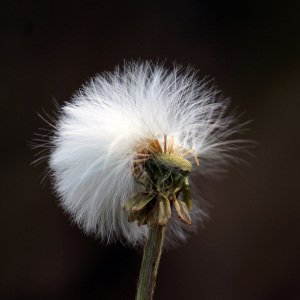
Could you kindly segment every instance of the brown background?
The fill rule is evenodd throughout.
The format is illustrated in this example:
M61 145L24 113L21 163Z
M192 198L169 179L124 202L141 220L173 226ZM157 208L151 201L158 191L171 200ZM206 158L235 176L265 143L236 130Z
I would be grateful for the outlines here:
M231 170L229 179L210 182L211 200L214 204L206 229L191 237L186 245L163 254L158 277L156 300L171 299L231 300L238 299L300 299L299 198L299 134L300 66L299 1L165 1L13 1L1 4L0 17L1 179L0 224L0 299L134 299L142 251L125 248L121 244L106 246L84 235L75 227L70 226L68 218L57 205L55 197L51 193L49 181L43 187L40 183L45 164L34 167L29 164L33 161L33 153L27 145L39 128L47 126L36 114L44 109L51 114L53 109L52 96L61 104L90 77L105 70L111 70L125 59L137 59L166 60L166 65L171 67L173 61L200 69L199 78L210 75L226 97L231 96L233 108L239 105L239 112L247 111L242 120L254 119L247 137L260 143L252 152L257 158L246 157L251 166L241 165L239 171Z

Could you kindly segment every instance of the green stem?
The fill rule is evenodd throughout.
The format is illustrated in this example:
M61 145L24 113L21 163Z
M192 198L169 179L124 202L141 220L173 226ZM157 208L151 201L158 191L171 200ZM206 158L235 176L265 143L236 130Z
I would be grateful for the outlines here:
M152 300L154 296L155 287L156 283L156 278L159 264L162 251L165 233L166 229L166 226L157 225L150 229L149 239L146 244L144 251L142 264L140 274L138 286L138 290L136 300Z

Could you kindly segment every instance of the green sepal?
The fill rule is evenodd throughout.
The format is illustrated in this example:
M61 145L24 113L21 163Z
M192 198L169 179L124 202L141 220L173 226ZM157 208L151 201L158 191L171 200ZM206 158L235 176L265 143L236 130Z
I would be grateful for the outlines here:
M170 169L168 172L167 170L167 172L164 176L162 180L158 183L160 185L166 181L170 176L172 172L171 171Z
M146 206L155 196L155 194L152 190L150 193L146 194L142 197L136 201L135 205L132 208L132 212L136 212L140 210Z
M190 227L192 226L192 222L190 217L186 203L177 199L175 197L172 199L176 210L177 210L178 216L178 220L180 221L182 219L188 223Z
M186 177L185 178L184 183L187 187L189 185L189 181L187 180L190 178Z
M157 179L157 183L156 185L157 191L161 192L167 188L172 186L172 182L168 187L162 187L163 183L171 176L171 182L172 180L171 171L169 171L171 170L167 171L167 173L165 173L164 177L158 177Z
M165 188L164 195L169 195L176 194L176 192L178 197L178 195L181 191L183 184L183 180L180 176L179 179L180 180L174 180L171 185Z
M146 193L136 193L138 194L134 194L123 206L123 210L127 211L131 209L140 198L141 197Z
M176 182L176 187L173 193L174 194L178 195L177 196L179 195L184 184L184 179L185 181L184 177L182 177L179 179L180 180Z
M171 188L174 187L174 182L173 178L172 173L168 176L169 181L168 179L169 184L168 186L164 186L163 189L165 191ZM165 192L163 193L166 194Z
M191 196L189 188L185 185L184 184L182 191L182 196L183 200L186 204L189 211L192 209L192 203Z
M174 181L177 181L178 182L182 176L180 173L177 173L174 177Z
M146 217L141 225L145 225L149 223L152 218L153 214L154 213L150 210Z
M158 224L162 226L166 226L171 216L171 210L170 203L168 199L168 198L163 195L160 195L159 204L159 219Z
M140 212L138 220L138 224L139 226L147 224L150 220L152 216L152 211L148 209L144 209Z

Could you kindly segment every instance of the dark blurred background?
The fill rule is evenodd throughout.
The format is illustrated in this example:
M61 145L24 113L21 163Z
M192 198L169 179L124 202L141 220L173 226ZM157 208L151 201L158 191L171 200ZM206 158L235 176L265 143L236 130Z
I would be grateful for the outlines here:
M107 246L83 234L69 222L68 218L59 207L47 181L43 187L40 183L46 164L32 166L34 152L29 149L28 142L34 138L33 134L48 126L36 113L43 113L43 109L51 115L54 108L52 97L60 104L69 99L74 91L93 75L113 68L125 60L166 60L165 65L172 68L173 60L185 66L189 64L200 70L199 79L208 75L223 92L223 96L232 98L232 109L239 105L239 112L247 111L241 121L254 120L246 137L260 143L251 151L257 158L245 157L251 166L241 165L230 171L228 180L209 182L214 207L210 211L211 219L196 235L192 235L187 244L163 254L158 277L156 300L169 299L236 300L265 299L300 299L300 262L299 235L300 231L299 172L300 30L300 1L220 1L214 0L188 1L53 1L11 1L2 2L0 13L1 171L0 234L0 299L126 299L134 299L141 260L141 250L129 249L120 244Z

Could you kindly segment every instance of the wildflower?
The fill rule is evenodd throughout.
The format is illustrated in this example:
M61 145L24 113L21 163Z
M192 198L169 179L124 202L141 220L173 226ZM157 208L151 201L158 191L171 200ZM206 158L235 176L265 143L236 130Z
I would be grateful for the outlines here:
M123 70L117 67L114 72L102 74L93 78L74 95L71 101L62 107L50 144L49 165L52 170L55 190L59 196L62 207L70 214L73 220L88 234L92 234L101 239L109 241L121 240L133 245L142 244L146 242L150 226L157 224L164 226L168 225L166 242L170 244L186 239L186 231L196 227L197 222L201 221L205 213L201 207L201 199L189 183L189 175L211 175L225 171L223 167L229 164L236 159L231 152L242 149L239 145L244 140L226 140L234 133L241 131L242 125L236 125L236 118L232 115L225 117L229 102L217 100L215 88L208 88L204 82L197 81L193 70L189 69L184 72L177 68L170 72L163 67L149 62L139 63L132 62L125 65Z

